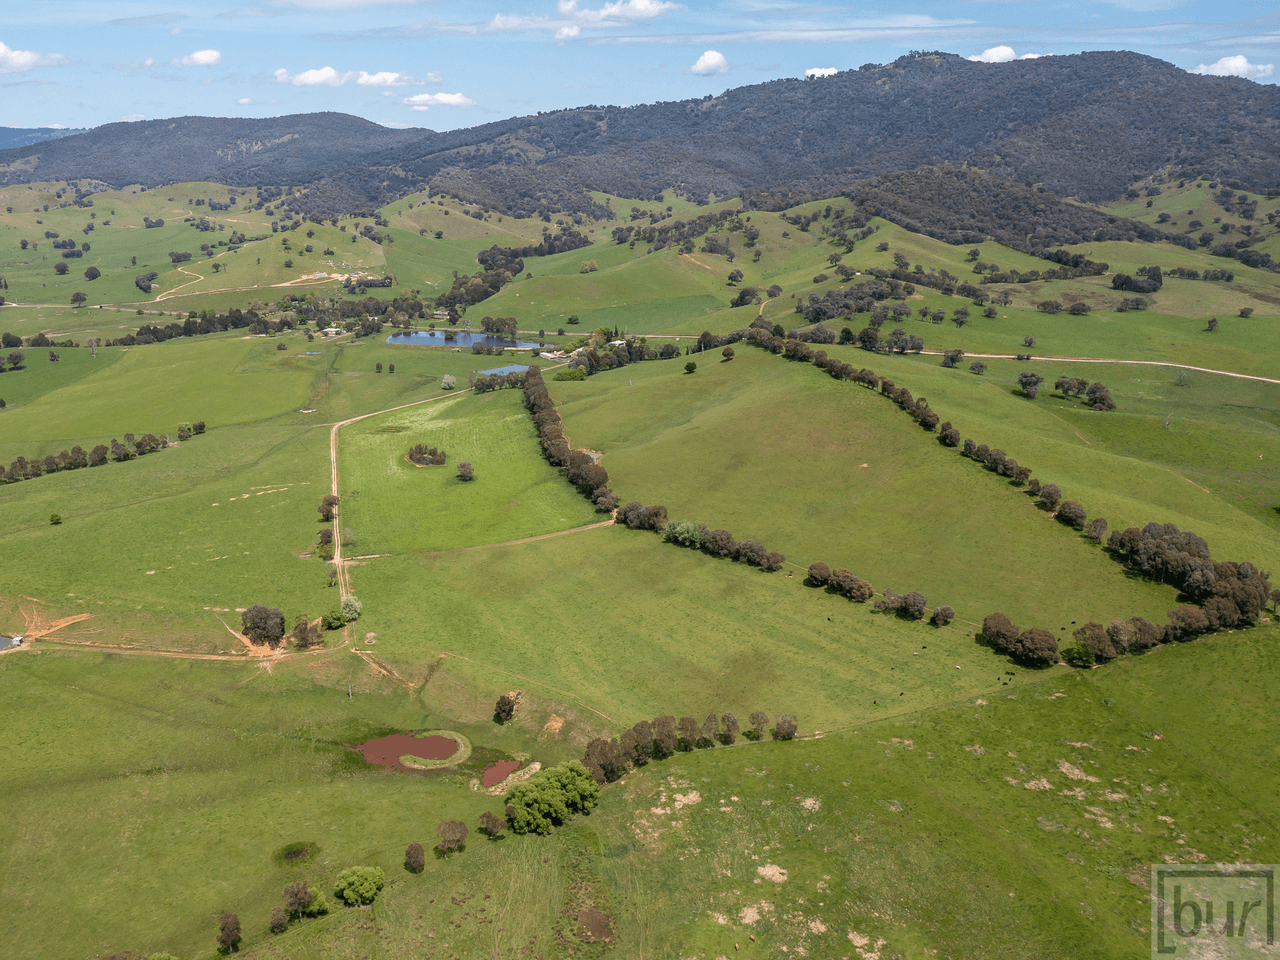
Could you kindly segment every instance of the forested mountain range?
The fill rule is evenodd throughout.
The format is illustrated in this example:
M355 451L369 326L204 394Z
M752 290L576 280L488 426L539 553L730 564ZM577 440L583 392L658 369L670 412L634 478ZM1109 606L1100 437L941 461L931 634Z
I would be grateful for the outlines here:
M0 127L0 150L5 150L22 147L28 145L80 134L87 132L83 129L63 129L47 127L39 128L20 128Z
M588 189L648 200L673 185L692 198L748 194L796 198L838 194L860 181L930 165L975 167L1006 181L1096 203L1120 196L1130 184L1157 173L1204 174L1256 190L1280 189L1280 89L1243 79L1192 75L1164 61L1129 52L1096 52L995 64L972 62L952 54L915 52L886 65L871 64L821 79L780 80L728 90L721 96L624 108L594 105L511 119L457 131L392 130L353 117L329 113L256 120L195 118L108 125L83 134L0 153L0 183L89 178L115 186L204 179L240 186L275 184L310 186L305 200L320 217L366 207L428 185L515 215L592 208Z

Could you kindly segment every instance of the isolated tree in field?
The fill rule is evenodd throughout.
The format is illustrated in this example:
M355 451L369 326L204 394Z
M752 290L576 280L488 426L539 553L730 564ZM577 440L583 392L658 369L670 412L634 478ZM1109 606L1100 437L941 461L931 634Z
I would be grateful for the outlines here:
M691 374L695 372L697 368L697 364L693 361L688 361L685 365L684 369L686 374Z
M284 635L284 618L279 608L269 608L261 604L256 604L242 612L242 621L243 633L255 644L265 644L274 647L278 646Z
M1024 396L1030 399L1035 399L1038 392L1039 386L1045 379L1038 374L1033 372L1023 372L1018 375L1019 387Z
M682 717L678 724L679 733L687 751L696 748L699 737L699 727L696 721L690 717Z
M516 707L517 702L516 698L509 693L505 693L498 698L495 708L494 715L495 722L501 723L505 723L513 717Z
M350 906L366 905L373 902L385 884L385 874L381 868L365 866L353 866L342 871L336 880L334 892L338 899Z
M60 261L54 265L55 275L64 276L68 271L68 264L64 261Z
M1216 317L1210 319L1207 324L1206 330L1209 332L1215 332L1219 326L1219 322Z
M731 712L725 712L721 718L722 730L721 739L727 745L733 745L740 730L740 725L735 715Z
M87 281L91 281L95 280L101 276L101 271L95 266L90 266L85 270L84 275Z
M221 952L226 953L237 951L241 940L241 926L237 915L229 912L222 914L219 923L219 931L217 939Z
M1024 346L1029 348L1035 345L1036 339L1034 336L1029 335L1024 337Z
M985 373L987 369L987 365L979 360L970 365L969 369L973 374L981 375Z
M353 595L349 595L342 600L341 607L341 614L344 622L348 623L355 622L359 618L362 611L362 604L360 600Z
M419 873L425 868L425 852L423 847L420 843L414 842L408 845L406 849L404 862L406 870L412 873Z
M756 710L752 712L749 717L749 721L752 727L752 731L748 736L752 739L757 741L761 740L769 722L768 714L763 711Z
M77 291L71 296L70 301L73 306L77 307L84 303L87 299L87 295L82 292Z
M726 363L734 359L735 353L732 347L727 346L722 349L722 355Z
M507 826L507 822L503 819L488 811L484 811L479 818L479 828L483 832L492 840L505 830Z
M742 271L734 268L728 275L728 280L727 285L733 286L740 282L744 279L744 275Z
M338 496L332 494L328 494L323 497L319 507L317 508L322 520L327 522L333 520L340 500Z
M458 479L463 482L472 482L475 478L474 471L470 462L463 462L458 464Z
M955 368L964 356L963 350L956 349L944 350L943 358L941 365L946 368Z
M944 626L948 624L954 619L955 613L954 609L948 605L935 606L929 621L936 626Z
M797 722L794 716L787 714L782 714L777 718L774 731L774 737L779 740L787 741L793 739L797 732L798 728Z
M375 364L375 372L379 374L383 372L383 365L380 361Z

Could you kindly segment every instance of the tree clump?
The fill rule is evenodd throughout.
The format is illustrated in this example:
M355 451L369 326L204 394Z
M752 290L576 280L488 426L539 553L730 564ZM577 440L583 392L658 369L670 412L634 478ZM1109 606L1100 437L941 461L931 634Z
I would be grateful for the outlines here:
M429 447L423 444L415 444L409 451L407 456L411 462L421 466L438 465L444 465L447 460L447 453L443 450L433 446Z
M582 762L570 761L542 771L527 780L515 785L506 797L506 816L512 832L518 834L536 833L544 835L576 814L589 812L597 803L599 792L597 784Z
M425 866L425 852L421 843L413 842L408 845L406 849L404 862L406 870L412 873L421 873Z
M385 885L385 875L381 867L353 866L342 871L336 880L334 894L341 901L349 906L368 905L374 901Z
M284 635L284 618L279 608L273 607L269 608L261 604L255 604L242 612L242 632L252 643L268 645L273 648L278 647Z

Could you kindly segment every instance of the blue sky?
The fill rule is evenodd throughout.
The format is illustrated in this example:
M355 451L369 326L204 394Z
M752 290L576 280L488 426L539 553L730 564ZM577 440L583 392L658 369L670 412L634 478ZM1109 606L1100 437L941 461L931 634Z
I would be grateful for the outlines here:
M535 112L594 103L622 105L697 97L742 85L893 60L912 49L941 50L995 61L1093 50L1128 49L1158 57L1187 70L1245 76L1264 84L1280 81L1280 20L1274 0L969 0L914 3L908 10L889 0L819 4L763 0L525 0L208 0L199 4L153 0L68 0L47 4L0 1L0 126L92 127L109 122L193 115L256 117L333 110L387 124L447 130Z

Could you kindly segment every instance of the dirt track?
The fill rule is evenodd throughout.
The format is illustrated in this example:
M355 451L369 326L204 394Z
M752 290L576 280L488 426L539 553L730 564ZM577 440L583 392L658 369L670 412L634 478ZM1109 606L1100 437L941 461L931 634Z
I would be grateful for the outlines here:
M1034 356L1031 362L1098 363L1107 364L1160 366L1275 384L1280 384L1280 379L1239 373L1165 361L1149 360L1128 360L1104 358L1048 356ZM1017 355L966 353L964 358L1018 360ZM925 350L920 352L925 355L942 356L942 351Z

